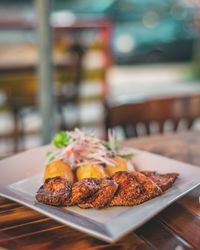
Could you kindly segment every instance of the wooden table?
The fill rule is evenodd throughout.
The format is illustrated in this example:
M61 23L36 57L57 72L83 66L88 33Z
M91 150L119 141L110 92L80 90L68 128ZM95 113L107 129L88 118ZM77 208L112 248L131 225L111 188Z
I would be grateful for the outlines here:
M113 244L109 244L68 227L24 206L10 200L4 198L0 198L0 248L13 249L92 249L178 249L200 249L200 206L199 202L200 186L195 189L164 210L155 217L135 231L133 231L119 241ZM124 144L160 154L175 159L200 166L200 132L181 132L183 133L172 134L139 139L133 139L125 141Z

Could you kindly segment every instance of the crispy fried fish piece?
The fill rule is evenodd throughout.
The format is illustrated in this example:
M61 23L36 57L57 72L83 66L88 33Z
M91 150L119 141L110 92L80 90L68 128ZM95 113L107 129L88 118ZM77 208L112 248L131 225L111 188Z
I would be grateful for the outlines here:
M84 178L77 182L72 186L71 204L72 205L73 205L85 200L87 198L91 196L95 193L100 189L100 186L101 180L96 178ZM66 205L68 205L67 202Z
M174 173L160 174L155 171L142 171L141 173L148 177L149 178L155 183L163 190L161 191L164 191L170 188L175 181L179 175L178 173Z
M138 197L132 201L131 205L137 205L142 203L150 199L163 193L162 189L155 183L152 180L141 173L135 171L131 172L131 173L141 185L142 187L142 191L139 197Z
M141 185L143 188L142 187L142 192L147 198L148 199L149 199L156 196L160 195L162 192L161 188L154 182L149 178L147 177L143 174L139 172L133 171L131 173Z
M109 204L112 199L118 188L118 183L115 181L108 178L103 178L102 180L101 178L100 189L88 199L84 202L78 204L79 207L84 208L91 208L89 207L96 208L102 208Z
M77 204L80 208L87 208L91 207L96 208L101 208L107 206L113 206L117 205L122 206L128 206L137 205L154 197L159 195L172 186L179 174L176 173L160 174L154 171L131 172L123 171L115 172L110 178L103 178L99 179L95 178L86 178L74 183L72 187L67 180L59 176L46 179L43 185L39 189L36 195L36 199L40 202L45 204L57 206L68 206Z
M118 190L113 198L110 203L110 206L113 206L117 205L122 206L126 206L132 205L132 203L134 200L136 198L141 194L142 190L142 186L136 179L133 175L126 171L120 171L115 173L111 176L112 180L116 181L119 185L119 186Z
M96 178L86 178L81 180L77 182L71 187L70 183L67 180L62 177L58 176L58 177L49 178L45 180L44 184L40 187L36 195L36 199L40 202L45 204L57 206L68 206L77 204L77 203L82 201L91 196L100 189L100 180Z
M58 176L58 177L49 178L45 180L44 184L40 187L36 195L36 199L40 202L45 204L57 206L61 206L65 203L70 202L71 192L71 187L70 183L67 180L63 178Z

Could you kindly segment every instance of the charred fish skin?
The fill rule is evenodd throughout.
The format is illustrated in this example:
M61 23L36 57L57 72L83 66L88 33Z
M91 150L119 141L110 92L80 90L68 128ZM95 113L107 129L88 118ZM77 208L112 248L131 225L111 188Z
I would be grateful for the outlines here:
M178 177L180 175L177 173L173 173L159 174L158 172L154 171L142 171L141 173L145 175L145 176L149 178L160 187L163 192L170 188Z
M180 174L174 173L160 174L154 171L131 172L123 171L115 172L111 177L101 178L85 178L71 185L67 180L60 176L46 179L43 185L39 189L36 195L37 201L46 204L56 206L68 206L77 205L81 208L102 208L108 206L131 206L138 205L148 200L160 195L165 191L171 187L179 175Z
M119 185L119 187L115 195L110 203L110 206L119 205L119 206L123 206L131 204L132 201L140 195L142 191L142 187L140 183L137 181L135 177L128 172L126 171L120 171L115 173L111 176L112 180L115 180Z
M90 178L82 179L81 181L77 182L72 186L70 184L67 180L61 177L52 177L54 178L49 178L45 180L44 184L40 187L36 195L36 199L40 202L45 204L57 206L69 206L74 205L89 197L99 190L100 186L99 187L100 180L99 180L95 178Z
M39 189L36 195L36 197L37 201L38 201L45 204L56 206L62 206L68 202L70 203L71 195L71 186L69 182L65 179L61 177L58 176L56 177L46 179L44 183Z
M102 180L101 178L100 188L95 194L85 201L81 203L78 204L79 207L84 208L95 208L97 209L102 208L109 205L110 202L113 198L118 188L119 184L115 181L108 178L103 178Z
M79 203L83 201L89 197L90 197L94 194L100 189L100 185L101 179L93 178L86 178L74 183L74 185L72 187L71 201L71 205L74 205Z
M147 197L148 198L152 198L159 195L163 193L162 189L154 182L151 179L139 172L134 172L136 171L132 172L131 173L142 186L143 188L143 195L144 193Z

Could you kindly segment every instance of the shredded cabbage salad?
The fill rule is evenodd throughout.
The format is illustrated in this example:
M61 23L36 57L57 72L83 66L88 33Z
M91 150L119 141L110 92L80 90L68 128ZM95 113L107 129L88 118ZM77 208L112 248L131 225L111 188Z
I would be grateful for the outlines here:
M107 164L113 166L117 165L116 164L112 157L118 156L126 159L131 161L133 154L125 150L119 146L117 139L114 135L113 131L109 130L108 133L108 141L104 141L99 139L93 135L87 134L76 128L74 131L61 131L57 134L52 142L53 147L52 151L47 153L47 158L45 163L46 165L52 162L57 160L61 160L65 162L73 169L75 169L81 165L90 163L95 164L103 164L103 165Z

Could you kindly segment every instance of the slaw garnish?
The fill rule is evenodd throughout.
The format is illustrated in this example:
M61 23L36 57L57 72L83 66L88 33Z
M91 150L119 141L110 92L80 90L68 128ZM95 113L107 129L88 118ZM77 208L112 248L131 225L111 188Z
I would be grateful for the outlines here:
M131 161L133 154L129 152L124 152L119 145L117 138L114 134L114 132L110 130L108 132L108 141L101 140L93 135L87 134L77 128L73 131L62 131L58 132L52 142L53 147L52 151L47 153L46 160L45 164L49 164L49 163L57 160L61 160L65 162L73 169L74 169L81 165L90 163L95 164L100 164L104 165L107 164L112 166L116 166L116 162L112 158L118 156Z

